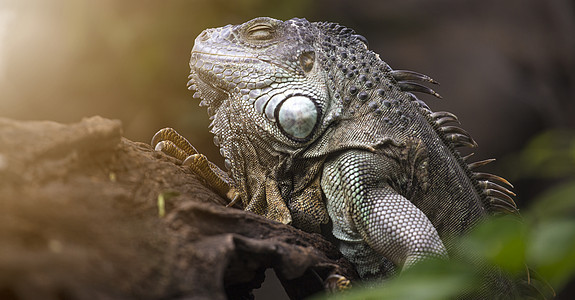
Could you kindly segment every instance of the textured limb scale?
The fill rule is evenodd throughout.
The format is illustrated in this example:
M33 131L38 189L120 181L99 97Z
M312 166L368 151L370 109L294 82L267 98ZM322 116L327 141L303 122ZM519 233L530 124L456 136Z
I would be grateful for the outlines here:
M387 159L375 154L363 151L347 151L333 161L327 163L324 171L325 191L328 201L328 210L332 219L337 220L353 220L349 223L334 222L334 236L343 241L357 241L361 240L378 253L389 259L401 269L405 269L423 259L433 257L448 258L447 251L434 227L427 217L407 199L398 193L390 186L381 182L375 174L388 173L393 173L398 166L396 161ZM359 259L354 252L348 252L348 257L353 261Z

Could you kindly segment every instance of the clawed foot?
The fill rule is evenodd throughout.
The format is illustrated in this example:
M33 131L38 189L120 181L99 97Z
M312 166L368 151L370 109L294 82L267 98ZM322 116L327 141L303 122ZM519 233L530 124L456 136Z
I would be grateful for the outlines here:
M189 167L195 173L204 179L205 183L218 194L230 200L228 207L235 205L239 200L239 193L231 184L232 180L227 174L201 154L194 148L188 140L179 134L173 128L165 128L158 131L152 138L151 144L156 151L160 151L183 162L182 165Z
M350 280L343 276L335 274L332 274L325 280L324 285L327 291L334 293L345 291L350 289L352 285Z

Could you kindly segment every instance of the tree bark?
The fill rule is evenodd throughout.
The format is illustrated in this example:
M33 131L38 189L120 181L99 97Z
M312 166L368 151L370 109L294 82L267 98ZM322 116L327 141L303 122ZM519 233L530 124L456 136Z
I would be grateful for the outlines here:
M225 200L205 187L193 173L174 159L152 150L150 146L122 138L121 122L93 116L75 124L67 125L46 121L22 122L0 118L0 299L253 299L252 290L261 286L266 268L274 268L290 298L299 299L324 290L323 279L332 274L339 274L353 280L357 277L354 270L333 245L317 234L311 234L239 209L225 207Z

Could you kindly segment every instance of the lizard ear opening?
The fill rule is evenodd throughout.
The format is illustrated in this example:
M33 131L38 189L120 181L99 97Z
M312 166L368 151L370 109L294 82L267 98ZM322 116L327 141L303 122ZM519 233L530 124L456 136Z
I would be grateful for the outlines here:
M320 114L316 105L310 98L303 96L293 96L283 101L277 108L275 114L275 118L281 131L289 137L294 140L303 142L307 140L312 134L317 125Z
M310 72L313 68L315 61L315 53L312 51L308 51L310 52L305 52L300 55L299 60L300 65L302 69L306 74Z

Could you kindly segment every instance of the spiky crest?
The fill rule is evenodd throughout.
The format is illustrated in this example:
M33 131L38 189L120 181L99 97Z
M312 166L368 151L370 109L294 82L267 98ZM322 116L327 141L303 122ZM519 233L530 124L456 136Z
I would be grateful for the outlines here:
M472 171L494 161L494 159L490 159L469 163L466 161L474 154L472 153L461 158L462 165L466 168L470 177L475 180L478 191L482 194L486 207L495 212L503 212L514 214L518 212L517 206L512 197L517 196L511 190L499 184L513 187L508 181L501 177L492 174ZM453 114L449 112L431 112L427 106L419 104L423 107L422 112L428 116L432 125L445 140L455 148L465 147L474 148L478 146L476 142L467 131L458 126L460 123L457 117ZM419 92L429 94L441 98L434 90L415 81L427 83L439 84L429 76L415 72L406 70L395 70L390 72L402 91L409 92L414 102L423 102L410 92Z

